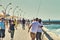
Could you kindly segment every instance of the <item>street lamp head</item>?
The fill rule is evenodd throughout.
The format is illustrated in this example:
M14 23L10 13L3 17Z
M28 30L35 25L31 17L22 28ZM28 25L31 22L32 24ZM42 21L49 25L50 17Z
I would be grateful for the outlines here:
M10 6L12 3L9 3Z
M10 9L12 9L11 7Z
M19 10L21 10L20 8Z
M0 6L2 6L1 4Z
M18 8L18 6L15 7Z

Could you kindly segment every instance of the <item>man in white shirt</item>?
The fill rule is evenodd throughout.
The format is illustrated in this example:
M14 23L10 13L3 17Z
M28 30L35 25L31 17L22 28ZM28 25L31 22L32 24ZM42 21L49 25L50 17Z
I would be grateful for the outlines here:
M30 26L28 31L28 33L30 29L30 35L32 40L35 40L36 35L38 28L40 25L39 21L38 23L38 18L36 18L36 21L33 21Z

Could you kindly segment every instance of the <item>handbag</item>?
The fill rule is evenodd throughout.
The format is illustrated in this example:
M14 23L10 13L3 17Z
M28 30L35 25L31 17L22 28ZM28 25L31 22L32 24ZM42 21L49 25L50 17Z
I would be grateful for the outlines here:
M11 30L8 30L9 33L11 33Z

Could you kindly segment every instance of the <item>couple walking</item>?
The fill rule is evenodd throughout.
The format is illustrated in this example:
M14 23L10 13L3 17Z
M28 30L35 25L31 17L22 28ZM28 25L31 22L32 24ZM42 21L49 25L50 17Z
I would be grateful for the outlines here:
M36 40L41 40L41 37L43 24L41 20L42 19L35 18L37 19L34 19L29 28L28 33L30 31L31 40L35 40L36 37Z

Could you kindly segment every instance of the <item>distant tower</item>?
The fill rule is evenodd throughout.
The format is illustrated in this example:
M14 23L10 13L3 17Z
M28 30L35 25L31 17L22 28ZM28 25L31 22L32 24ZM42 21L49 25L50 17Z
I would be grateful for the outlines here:
M49 20L49 25L50 23L50 18Z

